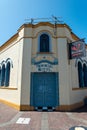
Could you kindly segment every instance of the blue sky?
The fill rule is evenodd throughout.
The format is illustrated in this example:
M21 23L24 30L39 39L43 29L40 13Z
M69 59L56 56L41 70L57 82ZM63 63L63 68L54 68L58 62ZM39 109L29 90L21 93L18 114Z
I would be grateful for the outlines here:
M52 16L53 15L57 17L63 17L60 19L64 21L64 23L68 24L74 33L81 38L86 38L85 40L87 44L87 0L0 0L0 45L1 45L5 42L12 36L16 33L20 26L25 23L25 19L30 18L47 18Z

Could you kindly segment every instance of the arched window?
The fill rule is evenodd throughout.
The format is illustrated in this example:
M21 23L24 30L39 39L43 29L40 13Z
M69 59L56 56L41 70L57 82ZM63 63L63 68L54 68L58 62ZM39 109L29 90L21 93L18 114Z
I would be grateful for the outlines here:
M5 84L5 65L3 63L1 73L1 86L4 86Z
M0 87L1 85L1 66L0 68Z
M83 67L83 71L84 81L84 87L87 87L87 67L84 63Z
M8 62L6 66L6 70L5 81L5 86L9 86L10 74L10 62Z
M83 74L83 70L81 62L78 62L78 77L79 83L79 87L84 87L84 85Z
M46 34L42 34L40 37L40 52L49 52L50 50L50 49L49 46L50 48L49 43L49 36Z

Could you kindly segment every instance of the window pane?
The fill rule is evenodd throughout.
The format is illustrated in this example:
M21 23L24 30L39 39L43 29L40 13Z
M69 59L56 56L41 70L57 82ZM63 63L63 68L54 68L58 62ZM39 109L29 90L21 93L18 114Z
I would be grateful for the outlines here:
M78 73L79 83L79 87L84 87L84 86L83 73L82 65L79 61L78 64Z
M49 36L46 34L42 34L40 37L40 52L49 52Z
M84 80L84 86L87 87L87 68L85 64L84 63L83 68Z
M10 63L8 61L6 68L6 77L5 82L5 86L9 86L10 74Z
M1 77L1 86L4 86L5 80L5 65L2 66Z

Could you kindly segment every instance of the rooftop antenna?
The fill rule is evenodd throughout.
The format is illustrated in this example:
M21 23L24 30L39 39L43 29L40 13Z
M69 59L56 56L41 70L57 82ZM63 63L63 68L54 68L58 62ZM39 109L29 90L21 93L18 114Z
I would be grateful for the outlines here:
M62 17L56 17L52 15L52 17L44 18L29 18L24 20L26 21L30 21L28 23L34 24L35 23L42 22L40 21L44 22L42 21L46 22L49 21L47 22L52 22L53 23L54 21L55 24L63 22L58 19Z
M33 24L34 20L35 19L31 18L31 24Z
M58 19L63 17L57 17L53 15L52 16L53 21L57 24L58 23L62 23L64 21L61 21Z
M34 18L28 18L30 19L25 19L25 21L30 21L27 23L29 23L33 24L34 22Z
M53 15L52 14L52 18L54 22L54 28L53 32L54 30L54 35L58 34L57 33L57 25L56 27L57 23L62 23L64 21L59 21L61 20L57 19L62 17L57 17Z
M57 17L53 15L51 17L47 18L33 18L25 19L25 21L30 21L27 23L34 24L42 21L43 22L49 22L54 23L54 29L53 32L54 30L54 35L58 34L57 33L57 23L62 23L64 21L61 21L58 19L62 17Z
M50 19L52 20L52 18L29 18L30 19L25 19L25 21L31 21L29 23L33 24L36 23L43 21L47 22L46 21L50 22Z

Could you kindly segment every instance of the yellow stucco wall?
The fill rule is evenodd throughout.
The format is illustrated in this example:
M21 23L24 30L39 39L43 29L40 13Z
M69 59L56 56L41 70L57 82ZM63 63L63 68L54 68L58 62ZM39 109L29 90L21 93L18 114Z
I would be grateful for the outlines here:
M11 89L0 88L0 99L6 100L15 104L26 106L24 105L30 105L30 98L31 72L38 72L36 66L31 63L32 58L36 57L36 61L43 60L44 55L46 59L52 61L54 57L58 59L58 65L53 66L52 72L59 72L59 100L60 106L64 105L68 105L75 104L79 102L83 101L84 97L86 97L87 95L87 89L79 89L79 88L78 81L78 73L77 68L75 65L76 60L69 60L68 57L68 48L67 44L69 44L68 41L74 41L79 38L70 32L72 31L65 25L58 25L56 29L56 34L54 34L55 29L54 26L54 25L46 23L45 24L29 25L23 25L18 31L17 35L15 37L14 35L14 40L12 41L13 38L12 38L6 43L2 46L0 48L0 62L3 60L5 60L10 57L13 63L13 68L11 68L10 83L10 84L9 88L13 88ZM38 54L38 38L43 32L47 32L45 33L49 34L51 42L51 53L45 54ZM87 60L87 57L83 59ZM76 89L74 88L78 88L78 89Z

